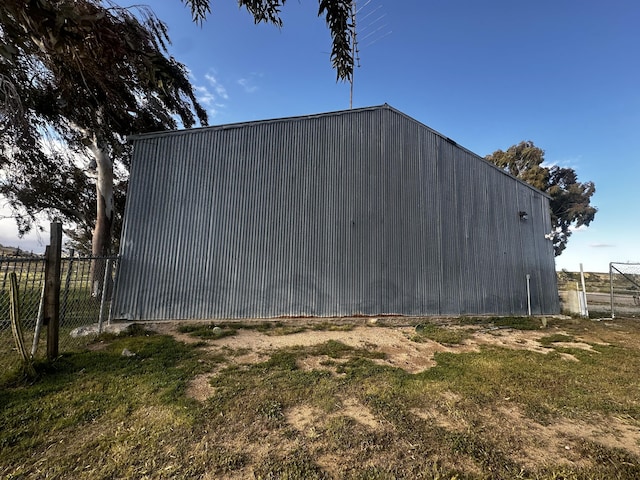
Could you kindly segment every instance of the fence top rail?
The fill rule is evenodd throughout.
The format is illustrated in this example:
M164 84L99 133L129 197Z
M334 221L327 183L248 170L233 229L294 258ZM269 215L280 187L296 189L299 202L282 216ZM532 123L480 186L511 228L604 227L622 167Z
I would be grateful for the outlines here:
M109 256L72 256L74 257L69 256L65 256L61 257L61 261L78 261L101 260L115 260L119 259L119 255L113 255Z
M0 257L0 263L20 263L39 262L43 262L43 263L47 260L43 257Z
M635 287L640 288L640 283L632 277L638 275L630 272L623 272L619 270L615 267L611 266L611 270L610 275L614 275L613 270L615 270L619 273L617 274L620 275L630 283L634 285ZM613 290L613 279L611 279L611 287ZM636 265L640 267L640 264L630 264L632 265Z
M0 262L9 263L20 262L43 262L47 260L44 256L40 257L24 257L4 256L0 256ZM64 256L60 258L63 260L79 260L83 261L94 260L115 260L119 259L119 255L111 255L107 256Z

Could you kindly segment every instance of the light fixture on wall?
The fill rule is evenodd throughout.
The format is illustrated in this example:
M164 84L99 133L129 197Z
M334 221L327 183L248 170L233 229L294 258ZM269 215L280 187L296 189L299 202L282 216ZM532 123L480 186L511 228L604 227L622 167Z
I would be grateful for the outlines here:
M528 218L528 213L525 211L519 211L519 217L521 221L526 221Z

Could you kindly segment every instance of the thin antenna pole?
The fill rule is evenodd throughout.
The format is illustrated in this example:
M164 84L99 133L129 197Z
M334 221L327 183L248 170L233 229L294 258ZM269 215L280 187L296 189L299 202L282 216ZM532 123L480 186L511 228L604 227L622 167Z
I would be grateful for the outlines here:
M357 14L362 13L360 21L370 17L381 9L382 5L379 5L369 12L364 11L374 0L363 0L364 4L358 9L356 4L356 0L352 0L351 5L350 17L351 21L351 43L352 65L352 72L350 80L350 94L349 109L353 109L354 80L356 67L360 67L358 31L356 27L357 21ZM368 44L372 44L391 33L391 30L380 37L381 31L386 28L386 25L380 25L379 22L385 18L386 14L382 13L372 22L364 26L362 32L367 31L364 38L370 40Z
M356 45L357 41L356 36L356 1L354 0L352 4L351 14L352 26L352 73L350 81L350 101L349 108L352 109L353 107L353 93L354 85L355 65Z

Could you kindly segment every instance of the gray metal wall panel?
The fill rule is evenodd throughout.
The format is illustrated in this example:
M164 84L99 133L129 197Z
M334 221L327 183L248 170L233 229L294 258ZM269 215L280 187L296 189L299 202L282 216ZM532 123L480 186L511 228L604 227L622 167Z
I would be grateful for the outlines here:
M532 306L536 312L556 313L558 306L552 250L544 236L550 229L547 198L414 120L386 106L309 117L260 122L137 137L122 243L119 285L113 307L116 317L135 319L267 317L305 315L323 316L399 314L510 314L526 312L526 273L532 275ZM519 209L531 213L527 223L519 220Z

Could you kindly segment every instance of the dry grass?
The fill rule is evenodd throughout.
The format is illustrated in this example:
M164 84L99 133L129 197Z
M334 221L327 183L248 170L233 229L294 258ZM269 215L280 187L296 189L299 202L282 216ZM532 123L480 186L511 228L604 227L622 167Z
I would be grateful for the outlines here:
M7 478L57 478L390 479L400 478L461 479L577 479L640 478L640 404L638 397L640 362L640 327L635 321L595 322L570 319L551 319L546 329L527 330L532 324L522 319L484 319L445 320L435 325L419 320L421 327L369 326L342 325L338 329L286 324L235 327L223 324L224 335L205 324L179 332L165 325L164 329L189 343L138 329L124 336L104 338L101 350L66 355L52 365L39 365L37 379L5 376L0 393L0 475ZM120 355L124 347L137 354L131 358Z

